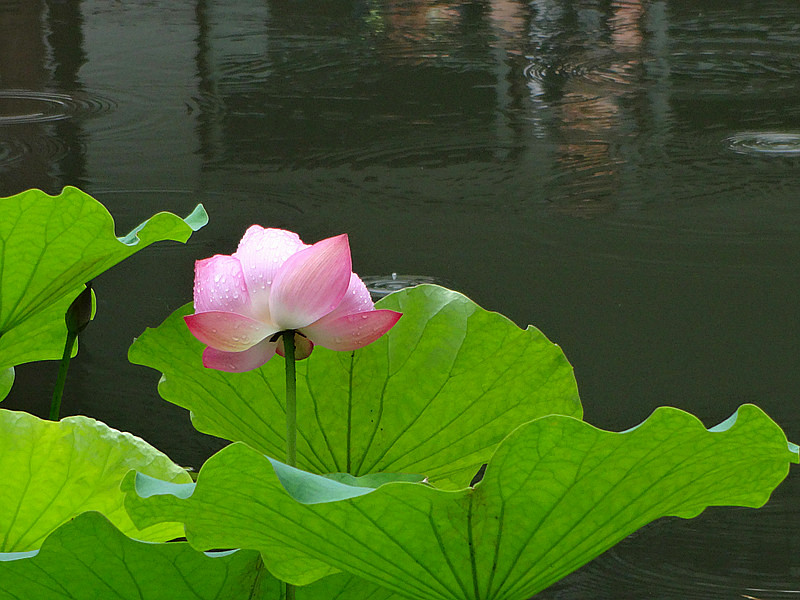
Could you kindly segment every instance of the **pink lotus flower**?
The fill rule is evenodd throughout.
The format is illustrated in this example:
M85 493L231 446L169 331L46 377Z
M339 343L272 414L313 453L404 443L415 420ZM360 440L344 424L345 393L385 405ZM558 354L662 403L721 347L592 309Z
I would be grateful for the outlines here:
M255 224L247 230L234 255L218 255L195 262L194 302L195 314L186 316L185 320L192 334L207 346L203 354L204 367L231 372L245 372L264 365L276 352L283 354L282 332L295 330L296 359L307 358L315 344L334 350L350 351L367 345L386 333L400 319L401 313L389 310L376 310L364 283L352 271L348 238L346 234L322 240L311 246L304 244L296 233L278 229L265 229Z

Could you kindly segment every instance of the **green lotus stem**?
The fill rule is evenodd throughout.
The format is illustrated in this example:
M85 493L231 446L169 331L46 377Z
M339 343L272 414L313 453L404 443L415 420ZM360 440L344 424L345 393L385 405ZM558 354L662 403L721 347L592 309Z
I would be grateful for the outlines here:
M77 337L77 332L68 331L64 351L60 363L57 379L53 394L49 415L49 419L53 421L58 421L60 417L60 407L68 369L74 344Z
M283 334L284 351L285 359L286 386L286 463L291 466L296 466L296 440L297 436L296 415L296 375L294 331L290 330ZM285 600L295 600L295 586L285 583Z
M283 334L285 361L286 383L286 463L291 466L296 466L296 440L297 436L296 415L296 377L294 331L290 331Z
M91 281L89 281L84 289L73 301L67 310L65 316L65 321L67 332L64 351L62 357L50 407L49 420L58 421L60 417L60 408L68 369L74 345L79 333L84 330L92 318L93 306Z

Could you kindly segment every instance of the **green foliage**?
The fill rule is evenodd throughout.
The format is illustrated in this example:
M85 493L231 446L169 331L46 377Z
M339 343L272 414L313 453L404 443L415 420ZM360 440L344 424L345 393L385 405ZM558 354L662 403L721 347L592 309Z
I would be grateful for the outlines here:
M348 472L357 476L382 471L422 473L439 486L455 489L465 486L508 432L525 422L551 413L581 417L582 411L572 369L560 349L535 328L521 329L500 314L486 311L461 294L435 286L426 285L398 292L379 302L377 306L404 312L398 324L379 340L352 353L335 352L319 347L309 359L297 363L298 467L315 473ZM271 456L284 457L285 449L283 360L275 357L260 369L240 375L203 368L200 358L203 346L188 331L182 317L192 311L188 304L174 313L158 329L148 329L133 345L128 355L132 362L149 366L165 373L158 390L165 399L191 410L193 423L200 431L234 441L242 441Z
M259 552L244 550L202 553L191 548L187 542L167 543L146 543L133 540L124 535L98 512L87 512L66 523L52 533L44 542L40 550L26 553L0 553L0 600L95 600L99 598L106 600L283 600L282 584L265 570ZM297 591L297 600L399 600L400 597L385 589L353 576L342 574L327 578Z
M697 419L676 409L660 409L641 425L624 433L603 432L581 421L582 410L572 369L560 349L532 327L524 330L453 291L424 285L390 295L378 304L404 313L398 325L375 343L349 354L319 348L298 366L298 470L265 455L285 456L284 360L276 357L256 371L236 375L202 368L202 345L190 335L182 318L192 307L181 308L156 329L146 331L130 350L130 360L163 372L159 391L165 399L190 410L197 429L235 442L206 461L195 484L186 472L140 439L83 416L50 423L24 413L0 412L0 598L62 600L165 598L282 600L283 580L299 584L297 600L488 599L521 600L544 589L652 520L667 515L689 518L714 505L761 506L798 458L798 450L763 412L747 404L722 425L707 431ZM0 401L13 385L15 364L61 357L67 331L77 332L89 321L93 304L85 282L152 242L169 239L184 241L208 219L200 205L186 220L161 212L122 238L115 237L112 217L99 203L75 188L53 197L33 189L0 202ZM484 478L473 487L467 486L481 464L489 462ZM161 543L185 533L190 543ZM241 548L237 551L202 553L211 548ZM66 310L83 289L84 302Z
M186 543L156 544L134 541L121 533L98 512L87 512L60 527L45 540L40 550L32 555L0 555L0 600L19 600L23 598L41 600L87 600L101 598L105 600L225 600L229 599L278 600L280 596L280 583L265 573L258 553L253 551L226 552L209 555L195 551Z
M38 549L47 535L59 526L82 512L92 510L101 512L125 533L142 540L163 541L184 535L180 524L164 524L142 530L134 526L123 506L123 496L118 487L123 477L131 468L168 481L179 482L191 481L189 474L141 439L118 431L88 417L68 417L59 422L45 421L27 413L0 410L0 473L4 474L0 498L0 552L17 552Z
M4 399L9 393L15 378L15 371L14 367L9 367L4 369L0 369L0 400Z
M501 443L490 461L484 479L473 488L452 492L416 483L390 483L365 492L363 487L339 492L334 500L323 485L318 498L308 498L323 477L276 464L241 442L225 448L204 464L196 484L163 486L149 477L128 475L122 487L130 492L125 504L135 522L145 527L165 519L184 521L189 542L197 548L236 547L260 550L271 573L296 584L306 584L336 568L388 587L399 595L420 599L524 599L547 587L650 521L663 516L694 517L709 505L761 506L788 472L789 463L798 461L796 446L790 448L782 431L755 406L745 405L724 425L709 431L694 417L676 409L661 408L640 426L624 433L604 432L576 419L558 415L540 418L518 428ZM305 489L303 497L288 490Z
M0 338L0 371L6 372L9 367L37 360L61 359L67 330L65 317L68 307L84 288L84 284L127 257L154 242L165 240L186 241L191 234L207 223L207 216L201 205L184 220L170 213L160 213L152 217L122 238L115 237L113 218L101 204L76 188L66 187L59 196L50 196L39 190L29 190L15 196L0 199ZM8 379L0 381L0 399L4 397L3 391Z

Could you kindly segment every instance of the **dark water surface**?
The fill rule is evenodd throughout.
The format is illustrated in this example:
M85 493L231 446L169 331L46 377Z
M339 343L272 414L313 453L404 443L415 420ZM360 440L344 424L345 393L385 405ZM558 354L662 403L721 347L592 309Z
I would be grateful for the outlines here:
M82 187L109 207L122 234L160 209L185 214L202 201L212 221L187 244L151 248L94 281L99 311L71 368L64 411L91 415L142 436L181 463L197 466L221 444L193 431L185 412L157 398L157 373L127 364L126 353L132 338L190 299L194 259L229 252L250 223L298 230L307 242L348 231L357 273L379 277L409 273L440 279L523 326L531 322L562 346L574 366L589 423L620 430L642 421L659 404L693 411L710 427L744 402L758 403L800 441L800 317L800 3L794 0L752 2L507 0L456 2L365 0L117 0L0 0L0 194L9 195L34 186L55 194L66 184ZM764 510L712 509L694 521L659 520L544 594L546 599L779 599L800 597L800 485L794 472ZM20 366L16 385L3 406L46 415L56 365Z

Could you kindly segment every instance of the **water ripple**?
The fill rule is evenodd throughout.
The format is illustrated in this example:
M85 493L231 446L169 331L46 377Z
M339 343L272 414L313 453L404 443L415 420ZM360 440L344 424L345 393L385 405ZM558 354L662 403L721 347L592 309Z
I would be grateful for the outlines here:
M800 58L795 51L788 52L768 45L757 48L737 48L729 46L715 47L706 43L696 47L691 47L672 53L670 71L673 83L679 88L684 86L691 91L707 95L712 94L729 95L734 88L738 95L795 94L799 92L797 74L800 69Z
M377 301L393 292L423 284L434 284L446 287L453 287L448 281L430 276L420 275L407 275L392 273L391 276L363 276L362 280L366 286L372 297L373 301Z
M727 148L736 153L752 155L799 156L800 156L800 133L776 132L742 132L729 137L725 141Z
M798 520L791 500L778 498L757 512L739 508L726 508L712 511L694 520L667 519L658 521L637 532L599 558L542 594L543 600L592 598L596 600L621 600L645 598L673 598L704 600L715 598L774 600L800 597L800 587L791 571L788 548L786 560L779 560L773 544L787 531L797 530Z
M0 140L0 168L2 168L15 163L21 159L29 150L27 146L18 140L8 139Z
M84 117L106 112L113 109L115 105L111 100L100 96L84 94L72 94L26 90L0 90L0 125L13 125L48 122L61 120L77 117Z
M522 70L525 77L532 85L534 95L547 94L548 90L559 90L569 82L576 82L596 88L596 93L602 96L612 90L626 90L636 83L641 81L642 69L642 57L638 54L607 50L592 51L588 50L565 56L554 62L541 58L529 57L530 63ZM582 95L576 99L582 101L592 96L591 90L582 89ZM565 96L564 101L570 101Z

